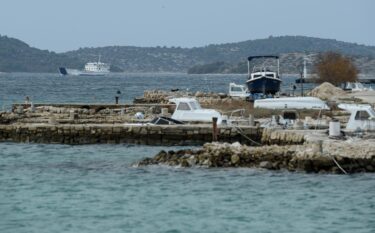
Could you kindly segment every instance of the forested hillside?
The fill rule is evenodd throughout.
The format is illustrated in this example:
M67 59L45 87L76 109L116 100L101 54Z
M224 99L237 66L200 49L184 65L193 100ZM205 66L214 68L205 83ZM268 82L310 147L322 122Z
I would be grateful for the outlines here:
M251 55L259 55L272 54L285 55L284 64L285 71L292 72L296 71L295 65L299 64L299 60L302 54L315 54L321 52L332 51L336 51L352 57L358 58L358 62L366 62L364 72L375 72L375 67L368 66L368 64L374 64L375 52L375 46L370 46L360 45L353 43L348 43L330 39L324 39L300 36L283 36L279 37L270 37L266 39L250 40L244 42L210 45L203 47L190 48L170 47L145 47L123 46L114 46L95 48L85 48L65 53L72 58L78 58L82 60L88 60L92 59L93 54L101 54L103 59L110 63L115 65L128 72L187 72L190 68L190 72L199 69L199 65L208 65L203 69L207 68L213 72L236 72L244 67L240 64L245 62L247 57Z
M84 63L80 60L74 57L70 57L65 54L59 54L45 50L41 50L36 48L31 47L27 44L17 39L7 37L7 36L0 36L0 71L3 72L57 72L59 66L65 66L75 68L81 68Z
M309 57L308 58L307 67L309 73L315 73L314 65L318 57L318 53L284 53L280 55L280 73L297 74L302 72L303 66L303 61L305 56ZM247 73L248 68L246 59L244 59L237 63L221 62L217 62L201 65L197 65L189 68L187 72L191 74L199 74L222 73ZM352 56L348 55L354 62L354 63L361 73L375 73L375 60L370 56ZM253 67L254 63L250 63L250 68Z
M31 47L22 41L4 36L0 36L0 71L5 72L56 72L59 66L81 69L86 62L97 60L98 55L101 55L101 60L111 64L112 71L139 72L178 72L203 73L241 73L246 72L246 57L253 55L280 55L282 59L282 66L283 72L296 73L303 55L308 53L313 59L318 52L336 51L353 58L362 73L375 73L375 46L368 46L328 39L324 39L300 36L289 36L271 37L264 39L250 40L236 43L214 44L202 47L189 48L173 47L159 47L112 46L93 48L84 48L64 53L56 53Z

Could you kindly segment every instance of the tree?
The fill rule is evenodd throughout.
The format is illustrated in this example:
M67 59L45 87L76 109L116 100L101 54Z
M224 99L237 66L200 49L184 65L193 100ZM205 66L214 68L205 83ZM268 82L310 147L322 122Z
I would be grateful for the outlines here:
M329 82L337 86L345 82L354 82L357 80L358 70L352 60L346 57L341 54L334 52L326 52L328 53L321 54L318 58L318 60L315 66L316 71L319 76L318 82L320 83L325 82Z

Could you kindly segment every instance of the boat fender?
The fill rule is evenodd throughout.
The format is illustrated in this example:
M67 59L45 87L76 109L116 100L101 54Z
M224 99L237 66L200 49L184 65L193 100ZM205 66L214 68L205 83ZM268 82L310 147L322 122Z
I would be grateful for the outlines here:
M138 119L144 119L144 114L142 112L138 112L135 114L135 118Z

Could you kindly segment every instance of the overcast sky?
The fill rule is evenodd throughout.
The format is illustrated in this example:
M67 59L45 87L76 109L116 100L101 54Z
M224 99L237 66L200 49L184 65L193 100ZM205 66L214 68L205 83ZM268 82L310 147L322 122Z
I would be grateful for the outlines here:
M275 36L286 35L300 35L334 39L368 45L375 45L375 0L221 0L0 0L0 34L16 38L24 41L34 47L60 52L77 49L81 47L94 47L112 45L156 46L168 46L195 47L230 42L237 42L252 39L266 38L271 35Z

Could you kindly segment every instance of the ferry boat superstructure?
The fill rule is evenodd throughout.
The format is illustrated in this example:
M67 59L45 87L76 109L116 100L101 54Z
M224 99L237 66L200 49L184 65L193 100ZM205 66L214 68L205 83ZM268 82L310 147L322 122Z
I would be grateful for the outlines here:
M273 95L280 91L281 80L279 76L279 57L271 55L269 56L252 56L248 57L248 78L247 82L248 89L251 94L260 93L268 95L269 94ZM269 59L275 59L277 62L277 67L271 66L266 66L264 61L261 66L253 66L252 71L250 68L250 62L256 59L261 59L265 60Z
M85 70L69 69L68 69L64 67L60 67L59 70L60 74L65 75L84 76L103 76L109 73L110 73L110 66L108 63L104 63L100 61L100 57L99 55L99 60L96 62L90 62L85 64L84 69Z

